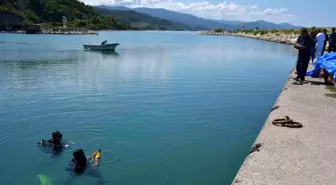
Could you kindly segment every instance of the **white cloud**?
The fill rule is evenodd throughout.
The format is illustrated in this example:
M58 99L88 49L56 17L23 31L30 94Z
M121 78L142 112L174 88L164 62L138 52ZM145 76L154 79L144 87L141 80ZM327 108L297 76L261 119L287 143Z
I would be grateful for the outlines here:
M287 8L276 9L268 8L263 10L258 7L258 5L241 5L224 1L224 2L217 4L213 4L207 1L203 1L188 3L179 2L175 0L79 0L85 3L91 5L118 5L130 7L132 8L137 7L162 8L174 11L185 13L189 13L198 16L206 18L219 19L225 19L248 20L254 20L261 19L270 21L281 22L286 16L286 19L295 17L295 15L289 13Z
M249 7L251 8L249 9L258 9L258 5L253 5Z
M253 11L249 12L249 15L254 16L254 15L265 16L280 15L281 15L285 14L288 10L286 8L278 9L273 9L269 8L263 11Z

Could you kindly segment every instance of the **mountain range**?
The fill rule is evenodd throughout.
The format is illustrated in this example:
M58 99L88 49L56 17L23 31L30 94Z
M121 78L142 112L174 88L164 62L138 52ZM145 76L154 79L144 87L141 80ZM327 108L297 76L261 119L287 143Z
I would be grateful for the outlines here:
M104 16L108 16L112 17L121 24L126 25L132 28L140 30L195 30L199 30L202 28L198 27L195 27L178 22L171 21L164 19L159 18L148 14L142 13L132 10L126 9L118 10L110 9L106 7L101 6L99 7L94 7L95 11L101 15Z
M189 14L172 11L164 9L152 8L141 7L137 8L130 8L123 6L109 6L103 5L98 7L102 8L112 10L134 11L140 13L146 14L162 19L168 20L173 22L180 23L190 26L195 29L201 30L208 29L212 29L221 28L227 30L232 30L241 29L244 24L245 29L257 29L255 28L264 29L291 29L299 27L286 23L282 23L278 24L265 21L262 20L250 22L237 21L217 20L208 19L202 18Z
M99 6L93 7L76 0L15 0L0 2L0 30L19 30L25 27L25 25L39 25L43 28L47 29L51 29L63 27L63 22L65 18L67 28L87 28L93 30L181 30L207 30L220 28L226 30L232 30L241 29L242 25L247 29L256 29L257 26L260 29L281 29L296 28L295 26L285 23L281 24L277 24L264 21L247 22L218 20L214 20L197 17L193 15L162 9L147 8L143 7L139 8L130 8L122 6Z

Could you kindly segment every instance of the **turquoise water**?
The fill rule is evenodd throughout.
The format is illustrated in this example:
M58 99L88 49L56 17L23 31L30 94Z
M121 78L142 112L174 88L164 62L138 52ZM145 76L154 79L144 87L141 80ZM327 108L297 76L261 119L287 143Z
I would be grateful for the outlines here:
M282 88L295 61L295 54L291 46L282 45L255 40L233 37L200 36L193 32L102 32L97 36L28 35L0 34L0 157L2 161L0 167L0 184L20 185L25 184L40 184L36 174L42 174L52 179L54 185L65 184L91 185L100 182L96 175L88 174L78 177L72 177L64 170L72 156L72 151L78 148L83 148L87 156L99 148L103 149L101 165L97 170L105 184L122 185L219 185L230 184L243 161ZM56 128L62 132L65 140L74 140L75 144L59 156L53 156L41 150L36 143L39 139L48 139ZM81 47L83 43L97 43L106 39L121 44L114 53L107 53L83 51Z

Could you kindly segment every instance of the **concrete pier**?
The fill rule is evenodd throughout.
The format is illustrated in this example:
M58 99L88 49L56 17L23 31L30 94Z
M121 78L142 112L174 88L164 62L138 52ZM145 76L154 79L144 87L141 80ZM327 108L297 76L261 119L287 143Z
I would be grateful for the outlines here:
M260 151L256 151L247 156L232 184L237 185L307 185L336 184L336 88L324 86L323 79L319 79L307 78L308 83L303 85L297 85L294 80L290 78L284 88L275 105L280 107L271 112L263 128L254 144L261 143ZM289 128L276 126L272 124L272 120L286 116L286 115L294 120L303 124L303 128ZM293 72L290 77L294 76Z

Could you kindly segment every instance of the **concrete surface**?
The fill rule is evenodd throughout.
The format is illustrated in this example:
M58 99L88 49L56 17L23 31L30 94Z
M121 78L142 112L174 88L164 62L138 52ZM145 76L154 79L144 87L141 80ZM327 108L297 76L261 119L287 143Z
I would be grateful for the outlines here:
M262 145L259 151L254 152L247 156L244 163L241 167L232 184L235 185L328 185L336 185L336 98L326 96L326 93L332 93L323 83L323 79L317 79L307 78L308 83L303 85L294 85L294 80L290 78L284 88L275 105L279 105L279 108L271 112L266 122L255 143L261 143ZM303 124L303 128L290 128L274 126L271 121L275 119L284 117L286 115ZM293 77L294 73L289 76Z

